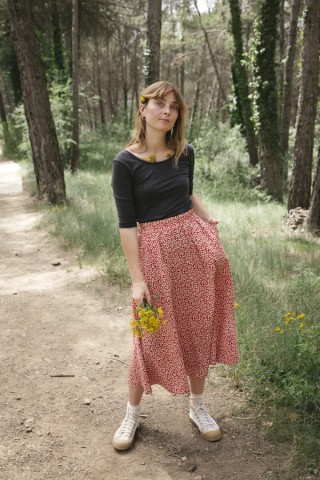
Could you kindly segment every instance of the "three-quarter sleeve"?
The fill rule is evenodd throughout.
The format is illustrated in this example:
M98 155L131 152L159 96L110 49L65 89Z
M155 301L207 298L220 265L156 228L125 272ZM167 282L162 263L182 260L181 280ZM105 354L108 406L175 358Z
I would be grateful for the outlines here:
M112 165L112 181L111 183L115 200L116 207L117 209L120 228L129 228L137 226L136 219L136 211L134 201L132 182L132 173L129 167L119 160L114 158Z
M194 170L195 156L193 147L190 144L188 147L189 167L189 195L192 195L193 193L193 188Z

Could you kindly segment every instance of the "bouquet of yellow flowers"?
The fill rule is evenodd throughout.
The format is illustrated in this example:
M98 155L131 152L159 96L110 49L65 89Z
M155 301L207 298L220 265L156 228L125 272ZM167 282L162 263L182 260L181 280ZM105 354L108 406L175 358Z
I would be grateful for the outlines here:
M143 303L136 308L132 312L132 316L133 318L130 322L131 329L133 334L134 335L140 338L143 338L145 334L153 334L158 333L163 326L168 322L163 318L163 311L161 307L154 307L147 303Z

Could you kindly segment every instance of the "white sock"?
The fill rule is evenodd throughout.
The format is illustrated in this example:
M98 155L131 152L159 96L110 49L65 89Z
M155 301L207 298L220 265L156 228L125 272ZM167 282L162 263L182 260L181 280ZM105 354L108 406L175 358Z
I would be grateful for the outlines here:
M203 403L203 399L204 395L202 394L197 394L191 393L190 396L190 403L192 406L196 406L200 404L198 403Z
M130 410L134 412L132 413L139 413L141 407L140 404L136 405L132 405L128 400L128 404L127 404Z

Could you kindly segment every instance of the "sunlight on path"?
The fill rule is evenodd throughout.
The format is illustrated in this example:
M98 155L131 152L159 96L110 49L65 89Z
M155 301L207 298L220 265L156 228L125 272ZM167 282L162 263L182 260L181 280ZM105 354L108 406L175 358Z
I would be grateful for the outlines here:
M0 195L17 194L21 193L23 190L22 182L21 169L18 164L12 161L5 161L0 163Z

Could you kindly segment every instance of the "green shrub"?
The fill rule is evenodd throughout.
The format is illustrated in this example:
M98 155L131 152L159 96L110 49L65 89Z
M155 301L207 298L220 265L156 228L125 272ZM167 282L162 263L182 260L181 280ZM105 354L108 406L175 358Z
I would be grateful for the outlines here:
M260 179L259 168L250 166L244 138L238 127L231 128L227 125L214 121L210 124L202 123L197 138L192 142L196 153L196 177L201 183L205 182L213 197L218 200L223 201L227 201L231 199L247 203L255 203L259 201L270 201L271 199L265 192L260 189L259 184Z
M55 124L61 155L63 160L67 165L69 152L71 141L71 133L72 121L71 114L72 110L71 97L71 87L70 80L63 84L54 82L49 86L50 103L51 109ZM15 108L14 112L10 115L9 122L10 131L13 136L13 141L16 147L19 158L24 159L32 159L32 154L27 123L24 111L24 106L21 104Z
M81 155L79 167L82 170L89 171L106 172L111 170L112 160L117 153L121 150L128 139L130 133L125 125L121 123L116 123L108 129L107 127L93 132L84 132L81 138Z

